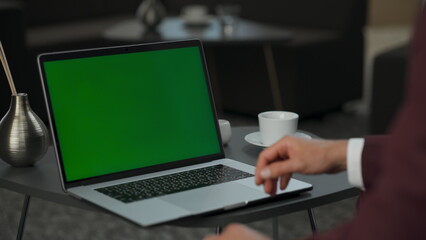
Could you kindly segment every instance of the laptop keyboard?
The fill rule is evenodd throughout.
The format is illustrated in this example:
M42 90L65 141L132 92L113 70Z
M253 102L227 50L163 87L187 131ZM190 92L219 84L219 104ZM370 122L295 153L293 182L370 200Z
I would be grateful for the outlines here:
M141 180L97 189L95 190L125 203L130 203L132 202L184 191L203 187L242 179L253 176L254 175L223 165L212 166L168 175Z

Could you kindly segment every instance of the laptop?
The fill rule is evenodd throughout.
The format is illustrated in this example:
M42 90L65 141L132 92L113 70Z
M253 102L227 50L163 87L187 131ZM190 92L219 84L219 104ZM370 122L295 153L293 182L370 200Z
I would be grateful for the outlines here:
M38 61L58 165L63 189L69 195L96 205L125 219L144 227L155 225L190 216L232 209L272 198L254 183L254 167L225 157L201 41L195 40L182 41L155 43L40 54ZM311 184L292 179L288 187L276 195L292 194L313 189Z

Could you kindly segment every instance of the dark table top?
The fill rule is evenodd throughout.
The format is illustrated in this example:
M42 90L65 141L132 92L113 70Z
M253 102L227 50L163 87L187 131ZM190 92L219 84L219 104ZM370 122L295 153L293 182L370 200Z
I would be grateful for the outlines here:
M337 201L358 195L360 191L348 184L346 171L338 174L309 176L295 174L295 178L313 184L313 190L302 194L282 199L276 199L269 202L217 214L207 216L191 217L173 222L170 224L191 227L212 227L226 224L230 222L250 222L310 208ZM91 204L73 198L64 193L61 187L57 165L55 159L53 148L51 146L47 153L35 166L26 168L15 168L8 165L0 160L0 187L49 201L80 208L98 211L104 211ZM254 146L244 141L244 136L250 132L258 131L258 127L237 127L232 129L233 135L229 144L224 148L226 156L233 159L253 165L255 165L258 155L263 148Z
M104 39L123 42L137 42L160 41L169 41L196 38L201 40L206 44L212 45L217 44L251 44L266 43L283 42L291 40L292 35L289 31L282 28L269 25L258 22L242 19L237 20L231 34L226 34L220 22L217 18L212 18L206 26L189 26L179 17L167 17L160 23L155 32L147 32L141 22L137 19L129 19L116 24L106 30L103 34Z

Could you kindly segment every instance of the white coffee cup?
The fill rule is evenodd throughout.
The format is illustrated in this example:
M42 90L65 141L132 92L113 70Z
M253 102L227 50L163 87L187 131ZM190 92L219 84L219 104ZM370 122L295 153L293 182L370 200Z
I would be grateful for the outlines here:
M184 7L183 7L181 11L181 15L184 16L184 17L195 21L196 20L201 20L205 19L208 14L208 10L207 6L203 5L188 5Z
M297 131L298 121L299 115L293 112L283 111L269 111L258 114L259 125L261 138L261 141L263 144L268 146L273 144L285 136L293 134Z
M230 140L232 136L231 124L230 123L228 120L220 119L218 120L219 124L220 130L222 142L223 144L227 144Z

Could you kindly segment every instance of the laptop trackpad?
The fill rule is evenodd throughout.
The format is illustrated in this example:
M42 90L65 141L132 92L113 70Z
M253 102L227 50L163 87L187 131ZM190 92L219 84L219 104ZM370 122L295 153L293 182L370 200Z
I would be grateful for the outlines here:
M261 191L256 190L235 182L230 182L225 184L215 185L204 188L197 189L175 194L163 196L161 199L195 213L204 212L208 210L220 209L225 207L240 206L244 205L244 201L250 201L259 199L269 196Z

